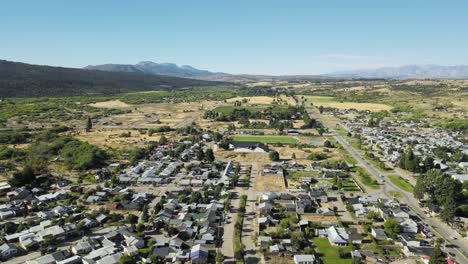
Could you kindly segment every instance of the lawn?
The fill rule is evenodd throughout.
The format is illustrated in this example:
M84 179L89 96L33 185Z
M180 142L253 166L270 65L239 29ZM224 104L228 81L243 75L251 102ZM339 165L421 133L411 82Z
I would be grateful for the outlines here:
M414 186L406 180L399 176L395 175L391 175L387 177L391 180L391 182L401 189L407 192L413 192Z
M292 137L284 136L235 136L232 140L239 142L251 142L272 143L294 144L298 142L298 140Z
M315 178L319 176L317 172L311 171L288 171L287 179L298 179L302 177L313 178Z
M365 185L373 189L380 189L379 183L378 183L376 179L375 179L363 168L359 167L355 167L355 170L360 179L361 182Z
M321 257L324 263L327 264L349 264L353 263L351 258L345 259L340 258L338 251L341 248L344 252L348 253L352 251L350 246L341 247L337 246L332 246L329 242L327 238L314 238L313 241L317 248L317 251L322 255Z

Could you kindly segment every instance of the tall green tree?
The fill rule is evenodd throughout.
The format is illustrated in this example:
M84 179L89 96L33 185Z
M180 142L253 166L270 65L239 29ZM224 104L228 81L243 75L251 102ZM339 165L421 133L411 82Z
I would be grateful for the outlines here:
M433 251L430 259L429 264L446 264L447 262L447 258L446 254L442 251L440 243L437 243Z
M387 234L392 238L396 238L400 233L400 226L398 222L395 218L388 218L384 223L384 229Z
M93 127L91 118L88 116L87 119L86 126L86 130L91 130L92 128Z
M279 154L277 151L271 151L269 155L270 160L274 161L278 161L280 159Z
M207 149L205 153L205 158L208 160L206 161L213 162L215 159L215 157L212 149Z

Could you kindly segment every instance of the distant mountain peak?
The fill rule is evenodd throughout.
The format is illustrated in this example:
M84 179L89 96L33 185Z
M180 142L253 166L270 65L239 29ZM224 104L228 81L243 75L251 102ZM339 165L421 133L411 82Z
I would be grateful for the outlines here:
M147 74L162 75L193 78L203 77L220 76L225 75L224 73L214 72L198 69L188 65L179 66L173 63L158 63L150 61L142 61L138 63L133 65L129 64L114 64L92 65L85 67L85 69L122 72L120 71L131 72L142 72Z
M395 78L399 79L412 78L436 78L459 79L468 78L468 65L463 65L445 66L430 64L412 64L410 65L406 65L399 67L385 67L374 69L369 69L335 72L323 75L323 76L328 77L353 78Z

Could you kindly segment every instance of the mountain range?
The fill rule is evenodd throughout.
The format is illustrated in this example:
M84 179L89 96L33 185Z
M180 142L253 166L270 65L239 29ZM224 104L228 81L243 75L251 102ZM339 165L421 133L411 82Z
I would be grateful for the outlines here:
M246 81L269 80L284 80L302 78L315 78L319 77L328 78L394 78L399 79L422 78L436 78L459 79L468 78L468 65L445 66L437 65L407 65L399 67L386 67L371 69L344 71L334 72L321 75L281 76L266 75L240 74L239 75L198 69L187 65L179 66L172 63L157 63L149 61L144 61L136 64L115 64L91 65L84 68L86 69L117 72L127 72L151 74L190 78L225 81Z
M364 70L343 71L321 75L324 77L349 78L394 78L398 79L419 78L436 78L459 79L468 78L468 65L445 66L435 65L405 65L407 66L395 67L386 67L374 69Z
M143 61L133 65L131 64L114 64L92 65L87 66L83 69L96 70L115 72L125 72L142 73L149 74L170 76L195 78L204 77L222 76L227 74L219 72L213 72L205 70L198 69L188 65L179 66L175 64L171 63L157 63L149 61Z

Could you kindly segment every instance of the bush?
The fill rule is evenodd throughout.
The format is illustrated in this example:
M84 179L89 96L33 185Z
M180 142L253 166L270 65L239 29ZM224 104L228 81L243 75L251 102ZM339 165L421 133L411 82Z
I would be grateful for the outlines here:
M309 160L318 161L324 160L328 158L328 155L324 153L311 153L311 154L307 156L308 161Z
M65 146L61 149L60 153L63 159L66 166L71 169L85 170L102 166L107 157L106 153L95 146L81 141L74 140L65 144Z
M279 154L277 151L271 151L269 155L270 160L274 161L278 161L280 159Z

